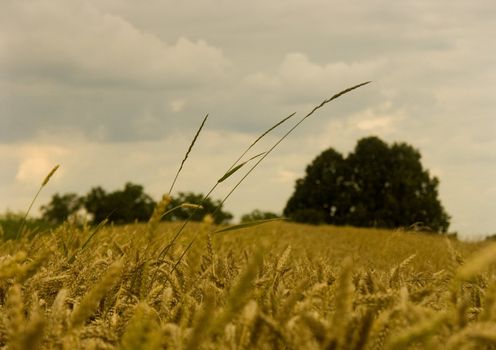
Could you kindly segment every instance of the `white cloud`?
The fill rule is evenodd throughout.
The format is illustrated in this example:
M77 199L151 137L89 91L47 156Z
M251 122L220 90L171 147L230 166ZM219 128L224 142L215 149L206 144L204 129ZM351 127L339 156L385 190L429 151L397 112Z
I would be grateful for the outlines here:
M364 76L370 76L385 63L381 61L365 62L332 62L320 65L311 61L304 53L291 53L286 55L278 70L278 74L283 83L307 86L327 84L330 82L337 82L341 84L347 80L363 79Z
M41 157L37 157L35 158L28 158L24 160L20 163L19 168L16 175L16 180L27 183L40 183L53 167L49 161L45 158Z
M364 119L357 122L357 127L362 130L366 131L373 132L378 129L386 130L390 128L393 121L394 120L390 117L371 117Z
M289 184L292 186L300 174L298 172L285 169L280 169L277 173L274 179L278 182Z
M256 72L245 77L244 82L246 85L255 88L266 90L271 93L279 95L283 99L292 103L297 104L301 103L306 104L315 100L317 94L325 96L334 90L335 91L369 80L373 80L383 70L386 63L384 60L377 60L361 62L348 62L340 61L321 64L312 61L306 54L299 52L286 54L276 70L272 72Z
M185 99L175 99L170 102L170 109L174 112L178 112L182 110L186 106L187 100Z
M10 149L10 151L17 160L18 164L17 170L15 176L15 180L22 184L31 186L40 184L48 173L58 164L58 160L68 152L64 149L57 146L40 146L34 145L25 145L19 148ZM60 171L56 173L58 179L63 171Z
M376 108L368 108L354 115L350 116L350 123L355 125L358 130L373 134L389 135L397 131L398 124L405 118L404 111L396 111L392 109L392 105L390 102L386 102Z

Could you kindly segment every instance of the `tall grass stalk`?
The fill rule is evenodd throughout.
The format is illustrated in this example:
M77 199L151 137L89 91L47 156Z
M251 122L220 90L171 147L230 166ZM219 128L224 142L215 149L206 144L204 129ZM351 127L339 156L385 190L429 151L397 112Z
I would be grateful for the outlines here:
M249 170L228 193L217 207L213 215L222 207L225 202L239 186L264 159L285 139L302 123L309 117L325 105L347 93L352 91L362 86L366 85L370 83L369 81L354 86L346 89L321 102L318 106L314 107L309 113L302 118L280 138Z
M33 206L41 191L48 183L50 179L60 166L61 165L56 165L46 176L40 186L37 192L31 202L21 222L21 224L17 233L16 238L17 239L19 238L21 233L25 226L27 218Z
M179 175L185 163L188 158L190 153L196 142L198 137L204 126L209 116L208 113L204 118L191 143L184 157L176 174L169 190L168 193L169 197L171 194L173 189Z
M294 125L267 151L261 156L258 160L245 174L232 188L224 198L219 204L214 211L213 216L218 212L223 205L232 194L239 186L253 171L281 142L285 139L301 124L318 110L327 104L345 94L370 83L370 81L368 81L343 90L329 98L323 101L315 107L307 114L303 117ZM178 265L183 257L189 249L194 241L196 240L196 236L194 236L191 241L174 266Z
M217 181L202 199L200 203L196 203L199 205L203 205L217 187L222 181L224 177L232 171L249 151L264 137L272 131L294 116L297 113L292 113L281 120L275 124L265 131L250 144L232 164L226 171L224 175ZM173 237L167 244L160 252L158 256L158 260L161 261L175 242L181 233L199 209L195 208L189 216L178 229ZM258 156L262 156L264 154L260 154L250 159L251 160ZM154 275L155 278L156 271Z

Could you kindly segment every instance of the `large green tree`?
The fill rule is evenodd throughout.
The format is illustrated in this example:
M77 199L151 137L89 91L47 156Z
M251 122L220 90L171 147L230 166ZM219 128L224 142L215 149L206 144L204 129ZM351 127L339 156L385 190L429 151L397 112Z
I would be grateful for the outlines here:
M423 168L419 151L404 143L396 143L390 146L375 136L359 140L353 152L345 158L333 149L329 149L320 154L306 169L305 178L297 180L294 193L288 201L284 211L284 215L298 222L321 223L367 227L382 227L386 228L407 227L414 224L421 223L435 231L445 232L449 225L449 218L440 202L438 195L439 180Z

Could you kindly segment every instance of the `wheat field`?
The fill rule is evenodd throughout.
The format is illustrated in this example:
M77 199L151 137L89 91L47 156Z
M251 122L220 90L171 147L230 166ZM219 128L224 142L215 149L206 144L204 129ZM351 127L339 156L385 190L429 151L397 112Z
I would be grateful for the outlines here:
M49 233L30 235L28 231L18 240L2 241L0 248L0 348L11 349L489 349L496 348L496 285L495 272L496 248L494 244L465 243L437 235L344 227L310 226L279 222L233 231L219 232L208 220L203 223L191 223L162 258L158 254L163 244L171 239L179 225L174 223L159 223L150 232L150 223L125 226L81 227L67 223ZM173 268L192 236L197 237L187 255Z

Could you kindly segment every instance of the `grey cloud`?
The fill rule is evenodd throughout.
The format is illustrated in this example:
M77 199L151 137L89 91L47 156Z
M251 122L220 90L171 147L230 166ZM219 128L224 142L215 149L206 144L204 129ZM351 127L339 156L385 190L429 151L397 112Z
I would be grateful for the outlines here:
M189 2L176 3L173 11L167 11L163 3L153 2L147 7L129 2L40 2L32 6L15 2L10 3L11 14L4 23L4 41L5 53L0 60L4 79L22 87L9 100L2 121L2 140L26 139L38 133L74 129L93 139L122 141L164 137L169 130L192 127L202 113L213 113L212 127L254 131L264 127L266 119L276 120L291 111L303 111L335 91L366 79L380 82L391 73L387 67L395 67L394 55L422 51L442 50L450 47L450 39L438 32L424 27L436 23L416 15L415 11L431 11L430 6L409 5L405 6L338 6L317 0L312 6L298 1L268 5L226 3L221 6L215 1L198 2L193 8ZM336 114L346 115L372 103L380 104L384 98L373 92L352 104L344 105ZM174 113L163 106L177 99L187 99L184 110ZM356 25L349 25L342 20L347 17L355 19ZM402 94L400 103L407 103L411 95ZM37 85L37 92L25 92ZM51 84L57 87L44 91ZM8 18L24 19L16 22ZM397 70L410 69L396 66Z
M203 94L215 84L224 85L232 65L224 56L221 49L213 47L201 39L195 40L179 37L168 43L152 33L140 30L118 15L102 12L85 2L55 2L41 1L31 5L23 2L10 2L3 10L0 39L0 68L1 90L5 104L1 106L0 141L7 142L29 139L41 133L73 132L82 134L91 139L121 141L163 137L166 133L179 127L190 128L196 116L189 115L192 106L188 102L185 108L170 107L179 98L191 98L199 92Z
M3 25L3 45L4 53L0 59L4 71L3 75L14 80L30 80L35 79L73 85L89 85L93 87L121 85L128 88L165 87L191 87L209 80L221 78L229 63L224 57L221 50L211 46L202 40L192 41L179 35L172 43L165 42L153 33L141 31L118 15L101 12L95 7L83 2L47 2L41 1L30 7L15 4L10 6L11 16L21 19L15 22L9 21Z

